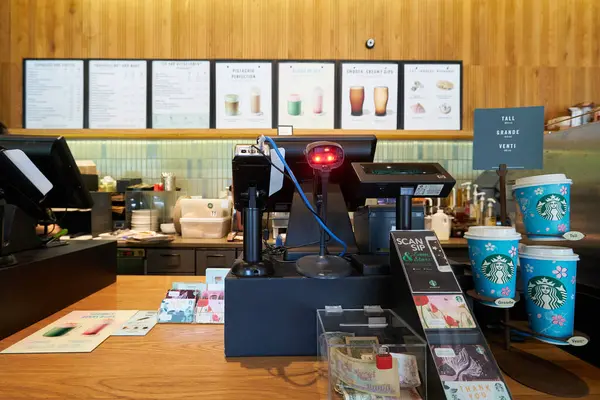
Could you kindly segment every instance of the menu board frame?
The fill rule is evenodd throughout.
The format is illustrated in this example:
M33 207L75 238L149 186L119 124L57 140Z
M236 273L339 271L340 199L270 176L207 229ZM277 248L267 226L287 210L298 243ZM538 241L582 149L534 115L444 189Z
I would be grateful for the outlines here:
M463 129L463 119L464 115L463 108L463 95L464 75L463 60L411 60L409 61L399 61L399 83L402 95L399 97L398 104L399 121L398 128L400 130L406 130L405 123L405 103L407 98L407 94L404 89L405 87L405 66L408 65L420 64L427 65L458 65L459 67L460 84L458 88L459 92L460 111L459 114L459 129L437 129L433 128L423 129L424 132L431 130L436 130L452 132L453 131L459 131Z
M97 130L116 129L125 131L133 129L150 129L150 121L152 117L152 111L151 107L152 99L152 79L150 66L153 59L139 58L88 58L86 61L87 66L85 78L85 94L87 102L86 104L84 128ZM96 61L104 62L105 61L134 62L142 61L145 62L146 68L146 121L145 128L90 128L90 103L91 91L90 76L91 72L90 67L90 63Z
M212 66L211 77L211 94L212 98L211 105L211 128L222 129L248 129L252 130L271 129L277 126L276 122L277 116L276 98L277 92L277 81L276 76L277 64L274 60L266 59L211 59ZM220 63L226 64L245 63L269 63L271 67L271 126L268 128L227 128L225 127L217 128L217 92L218 88L217 75L217 64Z
M400 105L400 101L402 97L402 81L403 71L401 62L396 61L378 60L340 60L338 63L338 76L336 85L337 97L338 101L337 106L337 126L341 129L379 130L390 130L388 129L378 129L373 127L365 128L343 128L343 102L345 101L344 96L344 78L343 69L344 65L357 65L362 64L385 65L395 65L397 69L396 96L395 100L396 102L396 126L392 130L399 130L401 125Z
M213 111L214 105L214 82L215 64L213 59L187 59L171 58L169 59L147 59L149 85L147 89L148 103L147 107L148 111L147 123L148 129L212 129L215 127L214 122L214 115ZM209 128L154 128L153 124L154 110L153 104L154 94L154 84L153 75L155 62L207 62L209 65Z
M276 92L274 113L276 113L276 119L274 122L274 126L283 125L294 125L289 123L282 124L279 117L279 105L280 101L279 97L280 93L280 69L282 64L332 64L334 76L333 83L333 128L307 128L294 126L294 129L307 129L311 130L334 129L340 129L340 116L339 97L340 87L339 60L310 60L288 59L280 59L275 62L274 79L274 85Z
M22 58L22 114L21 119L23 128L27 130L27 116L26 112L27 108L26 106L27 102L27 62L32 61L37 61L41 62L46 61L83 61L83 80L82 84L83 104L83 118L82 125L84 129L87 128L88 102L88 97L87 92L88 86L88 74L89 64L87 59L79 58ZM61 129L60 127L55 129Z

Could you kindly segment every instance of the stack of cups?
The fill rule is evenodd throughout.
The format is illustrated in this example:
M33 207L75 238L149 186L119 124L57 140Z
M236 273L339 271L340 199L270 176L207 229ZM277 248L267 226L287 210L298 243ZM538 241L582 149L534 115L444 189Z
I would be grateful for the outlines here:
M574 322L577 262L579 258L571 248L547 246L523 246L519 255L525 294L525 303L531 330L536 333L563 339L569 339L574 333ZM556 341L548 338L538 337L539 340L554 344L566 344L561 341Z
M518 179L513 187L519 208L522 213L525 231L530 240L563 240L562 235L570 231L570 189L572 181L563 174L549 174L529 177Z
M512 227L490 226L472 226L464 236L468 240L469 254L471 261L476 294L491 300L481 302L493 307L501 306L502 299L512 299L504 302L513 305L512 300L516 294L517 257L519 242L521 235Z

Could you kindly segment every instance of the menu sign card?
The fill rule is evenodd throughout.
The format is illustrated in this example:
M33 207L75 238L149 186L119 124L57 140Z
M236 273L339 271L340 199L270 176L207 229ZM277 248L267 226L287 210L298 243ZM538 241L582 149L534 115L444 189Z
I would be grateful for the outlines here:
M392 233L393 240L401 263L404 269L410 288L413 293L425 292L452 292L461 293L461 290L447 259L441 250L441 246L433 231L397 231Z
M493 109L475 109L474 117L473 168L479 170L489 170L498 169L500 164L506 164L508 169L543 169L543 161L544 107L536 107L507 108Z
M408 63L404 65L403 105L403 127L407 130L461 130L461 63L441 64L418 64Z

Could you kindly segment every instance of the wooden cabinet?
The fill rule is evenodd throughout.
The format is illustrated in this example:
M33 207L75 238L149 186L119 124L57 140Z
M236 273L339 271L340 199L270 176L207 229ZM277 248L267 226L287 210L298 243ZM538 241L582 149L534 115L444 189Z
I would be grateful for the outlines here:
M207 268L230 268L236 258L236 249L201 249L196 251L196 264L195 275L205 275Z
M165 248L163 249L148 249L146 254L147 270L147 274L168 275L175 275L179 274L186 275L194 275L196 267L195 258L195 249Z

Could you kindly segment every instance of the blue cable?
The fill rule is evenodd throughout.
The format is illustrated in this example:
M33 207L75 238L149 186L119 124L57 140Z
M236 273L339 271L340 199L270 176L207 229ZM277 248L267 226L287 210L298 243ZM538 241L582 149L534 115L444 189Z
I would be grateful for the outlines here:
M302 189L297 180L281 153L280 153L276 144L271 138L267 136L263 136L269 143L279 158L282 162L286 170L290 176L296 187L303 201L308 209L315 213L316 212L306 197ZM341 258L347 251L347 244L333 233L322 221L319 217L318 219L314 213L313 216L318 223L332 238L343 246L343 251L339 255Z

